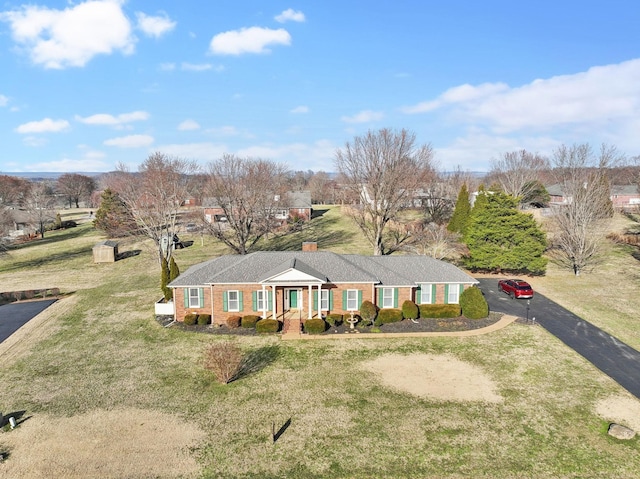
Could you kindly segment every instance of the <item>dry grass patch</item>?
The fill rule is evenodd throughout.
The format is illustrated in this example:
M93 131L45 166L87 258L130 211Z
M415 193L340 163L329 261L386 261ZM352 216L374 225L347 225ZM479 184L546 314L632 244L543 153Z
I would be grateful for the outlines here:
M618 423L627 426L640 434L640 401L629 395L614 395L599 401L596 405L596 413L604 419L609 421Z
M203 441L204 433L195 425L181 421L177 417L154 411L131 409L113 411L98 411L67 418L54 418L46 416L34 416L25 421L16 429L0 436L3 443L10 451L10 457L0 465L0 476L15 479L41 477L78 478L99 477L104 479L115 478L158 478L197 477L200 469L189 449L197 446Z
M410 355L389 354L380 357L371 362L364 364L363 368L376 374L384 385L418 396L445 401L480 401L496 403L502 402L502 397L495 392L496 387L493 381L478 367L447 355L414 354Z

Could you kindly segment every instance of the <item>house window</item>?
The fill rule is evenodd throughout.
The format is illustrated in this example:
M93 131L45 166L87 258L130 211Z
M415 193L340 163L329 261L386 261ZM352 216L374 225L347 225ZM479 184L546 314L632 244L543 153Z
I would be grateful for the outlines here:
M329 290L320 290L321 295L320 308L322 310L327 311L330 309L329 306Z
M346 310L350 311L354 311L358 309L358 295L359 291L351 289L346 291Z
M392 288L383 288L382 297L381 307L384 308L393 308L394 306L394 289Z
M240 306L239 291L233 291L233 290L227 292L227 303L228 311L236 312L240 311Z
M256 308L258 311L262 311L267 309L267 292L262 290L258 290L257 292L256 290Z
M201 288L189 288L188 297L188 308L199 308L203 307L201 300Z
M427 284L422 284L420 290L419 304L432 304L433 302L433 285Z
M458 284L451 284L448 288L447 299L447 303L450 304L455 304L459 303L459 289L460 289Z

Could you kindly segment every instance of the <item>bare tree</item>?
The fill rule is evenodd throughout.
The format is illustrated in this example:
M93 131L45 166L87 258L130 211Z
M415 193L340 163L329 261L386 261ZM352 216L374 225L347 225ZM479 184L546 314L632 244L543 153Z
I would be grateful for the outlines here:
M504 153L500 159L491 161L492 168L488 176L493 181L497 181L503 192L510 195L521 199L529 197L532 192L531 190L538 184L541 172L549 170L549 161L544 157L536 153L533 153L523 150L508 152Z
M25 208L29 216L32 223L36 225L42 239L44 238L47 225L55 220L56 213L55 210L56 200L53 191L52 185L45 182L38 182L31 185L28 194L24 200Z
M6 175L0 175L0 205L16 207L23 206L24 204L24 200L28 194L31 186L29 181L22 178Z
M428 223L444 224L451 218L457 197L458 190L453 188L453 184L446 175L438 174L434 174L427 181L423 187L422 208L425 214L425 218Z
M89 201L91 197L91 195L96 188L96 181L91 177L75 173L65 173L58 178L57 183L57 191L66 197L70 208L74 203L77 209L81 200Z
M342 149L336 152L335 163L345 182L345 187L360 198L360 205L351 209L350 214L373 248L374 255L389 254L399 249L411 236L409 231L396 231L389 227L390 223L412 198L417 189L425 184L434 171L432 164L433 152L430 145L415 146L415 135L406 130L396 131L389 129L382 129L376 132L370 131L365 136L357 136Z
M190 181L198 169L195 162L169 156L162 153L158 152L152 154L141 164L137 173L131 173L124 165L120 165L115 173L111 174L105 181L110 188L124 201L136 222L137 231L152 239L157 250L159 262L164 258L168 263L173 251L173 241L177 235L180 207L190 192Z
M287 172L285 166L268 160L238 157L234 155L224 155L221 159L209 164L209 176L208 193L212 205L220 209L226 221L206 221L205 225L208 231L238 254L247 254L262 237L273 229L277 212L286 206Z
M606 234L609 221L613 214L613 210L610 198L610 185L606 172L622 158L615 147L602 145L598 155L595 155L589 144L579 144L568 147L563 145L556 149L553 156L554 172L564 196L567 200L565 204L554 206L552 219L554 227L553 242L557 260L573 270L576 276L588 268L597 264L602 242Z
M407 247L408 251L416 254L430 256L436 259L452 258L460 256L462 248L460 242L460 234L449 231L445 224L429 223L423 222L414 226L412 233L413 237L411 244Z

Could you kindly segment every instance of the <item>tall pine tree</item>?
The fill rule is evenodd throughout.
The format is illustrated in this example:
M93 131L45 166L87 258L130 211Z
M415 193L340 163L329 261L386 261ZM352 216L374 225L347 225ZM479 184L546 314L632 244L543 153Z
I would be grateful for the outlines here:
M95 219L93 223L95 228L104 231L107 236L112 237L122 237L133 233L137 231L137 227L135 221L131 212L118 194L107 188L102 192L100 206L95 215Z
M463 184L459 192L457 200L453 214L448 224L447 229L452 232L459 233L464 233L471 212L471 208L467 186L466 184Z
M466 267L472 270L533 274L540 275L545 274L547 259L542 256L546 247L546 237L544 233L530 214L521 213L517 209L517 199L500 192L490 192L483 195L484 199L480 208L475 208L470 217L467 230L464 238L469 250L469 255L463 259Z

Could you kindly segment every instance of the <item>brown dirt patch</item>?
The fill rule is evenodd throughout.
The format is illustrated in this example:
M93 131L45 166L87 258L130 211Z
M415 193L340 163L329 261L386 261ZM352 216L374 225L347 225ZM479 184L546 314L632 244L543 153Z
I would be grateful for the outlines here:
M160 478L195 477L200 469L189 448L199 446L205 435L195 425L183 422L176 417L154 411L126 409L114 411L97 411L68 418L54 418L46 416L37 416L26 419L14 430L0 434L2 449L9 451L9 456L0 466L0 476L15 479L30 478L83 478L98 477L106 479L117 478Z
M615 395L617 396L611 396L596 403L596 413L604 419L609 421L618 423L630 428L640 434L640 401L630 396Z
M479 401L496 403L502 401L502 397L497 394L495 384L480 368L451 356L423 354L401 355L391 354L382 356L371 362L366 363L362 367L378 376L381 382L388 387L422 397L445 401Z

